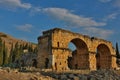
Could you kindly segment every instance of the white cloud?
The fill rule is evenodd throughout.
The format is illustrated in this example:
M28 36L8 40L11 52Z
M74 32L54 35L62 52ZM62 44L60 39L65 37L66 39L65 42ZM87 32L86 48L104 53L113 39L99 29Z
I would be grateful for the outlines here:
M69 26L73 26L73 27L77 26L78 27L82 27L85 33L89 34L90 35L97 36L105 39L108 38L112 33L113 35L113 31L109 30L106 30L101 28L97 28L97 26L104 26L107 24L103 22L98 22L94 20L90 17L85 17L73 14L72 12L66 9L60 8L44 8L42 9L41 9L37 12L41 11L39 12L44 11L42 12L46 13L51 16L59 20L61 20L69 24ZM115 18L115 14L111 14L113 15L109 15L109 18Z
M99 0L99 1L104 3L111 2L113 0Z
M42 8L40 7L32 7L30 11L30 15L35 15L37 13L41 13L42 12Z
M9 8L14 8L12 9L17 8L23 8L28 9L32 7L31 4L27 3L22 3L21 0L0 0L0 6L1 6Z
M94 36L100 37L101 38L106 39L115 32L111 31L113 30L107 30L99 28L92 27L88 27L83 29L85 30L87 34Z
M23 24L25 25L20 25L16 26L17 29L21 31L27 32L31 32L31 31L33 27L31 24Z
M43 8L42 11L55 18L59 20L61 20L69 24L70 25L74 26L83 27L97 26L104 26L107 24L103 22L97 22L90 17L85 17L76 15L72 13L70 13L72 12L66 9L60 8Z
M103 17L103 21L106 21L116 19L119 14L120 13L113 13L111 14L110 14L104 18Z
M33 6L32 11L37 12L41 12L42 10L42 8L40 7L34 7Z

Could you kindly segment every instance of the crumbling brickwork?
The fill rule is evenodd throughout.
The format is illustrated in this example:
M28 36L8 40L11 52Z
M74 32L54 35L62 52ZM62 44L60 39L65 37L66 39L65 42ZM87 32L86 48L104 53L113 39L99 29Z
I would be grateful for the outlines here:
M76 33L70 32L70 31L57 28L52 29L47 31L44 31L42 36L38 37L38 43L39 47L38 52L38 67L40 67L42 69L47 68L59 71L67 70L72 69L87 69L91 70L104 69L112 69L117 67L116 62L115 51L113 47L111 42L101 39L100 39L93 37L92 38L88 36ZM68 48L68 44L71 42L76 46L76 50L73 52Z

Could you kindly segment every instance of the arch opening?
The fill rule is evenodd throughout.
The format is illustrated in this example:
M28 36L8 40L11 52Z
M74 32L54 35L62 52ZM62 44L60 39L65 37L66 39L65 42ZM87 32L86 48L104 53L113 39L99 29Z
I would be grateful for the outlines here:
M99 69L110 69L111 67L111 54L109 49L108 46L105 45L105 44L102 44L98 45L96 52L96 68Z
M69 44L70 44L74 45L71 50L72 52L70 56L69 55L67 62L68 60L68 67L71 69L88 69L89 67L89 55L88 48L85 42L82 40L78 38L74 38L76 39L72 39Z

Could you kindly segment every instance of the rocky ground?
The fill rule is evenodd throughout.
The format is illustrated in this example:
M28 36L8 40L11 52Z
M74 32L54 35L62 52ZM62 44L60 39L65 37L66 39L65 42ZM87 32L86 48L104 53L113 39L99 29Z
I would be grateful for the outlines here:
M4 68L6 69L0 69L0 80L56 80L51 77L42 75L41 74L40 72L20 72L16 69L12 70L14 69Z
M0 80L120 80L120 76L119 72L120 73L119 71L111 70L103 70L93 71L88 74L83 74L67 73L60 73L54 74L56 73L42 72L20 72L17 70L16 69L12 70L8 68L4 68L6 69L0 69Z
M97 71L92 71L88 74L81 74L67 73L56 74L50 73L44 73L44 75L49 76L50 76L55 79L60 80L120 80L120 73L119 75L120 71L110 70L99 70Z

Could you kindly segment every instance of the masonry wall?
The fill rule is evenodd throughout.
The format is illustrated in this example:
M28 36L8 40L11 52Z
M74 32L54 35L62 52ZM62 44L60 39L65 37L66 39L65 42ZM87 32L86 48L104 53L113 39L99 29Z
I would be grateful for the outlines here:
M65 70L69 70L70 68L68 66L68 59L69 57L73 57L71 50L68 48L68 44L71 42L73 42L77 48L77 54L74 58L73 62L71 62L75 69L75 62L78 61L79 70L80 69L85 69L96 70L97 68L96 61L97 63L96 54L97 53L96 51L98 46L102 44L103 44L107 47L110 52L110 56L109 56L111 64L110 63L110 68L115 68L117 67L116 62L115 51L113 47L111 42L105 40L92 37L92 38L88 36L79 34L78 33L74 33L66 30L56 28L54 29L49 30L45 32L44 33L42 37L44 38L39 38L38 40L39 44L38 57L38 66L41 66L39 67L44 68L45 64L45 58L49 58L49 68L53 68L51 69L60 71ZM108 54L106 53L105 53L106 55ZM101 60L103 60L102 57ZM45 35L46 37L44 37ZM47 33L47 36L46 35ZM79 60L76 60L77 59Z
M61 48L62 49L63 47L63 50L68 49L68 45L71 41L71 40L75 38L80 38L84 40L89 38L88 37L82 36L79 34L79 35L68 32L65 32L60 30L56 30L56 32L55 30L53 35L52 33L52 46L53 48L57 48L60 49ZM72 64L75 69L75 65L78 64L78 69L89 69L89 55L88 57L89 53L84 55L84 53L83 55L81 51L81 54L77 55L75 59L74 57L75 60L71 63L74 63ZM68 67L68 63L67 59L68 61L68 56L72 56L71 55L72 52L71 52L67 54L66 54L65 50L62 54L60 51L56 51L56 53L53 52L53 54L58 55L64 54L66 57L65 57L63 62L61 62L61 65L56 67L59 67L57 68L62 70L61 67L66 67L64 66ZM54 60L58 61L61 61L61 60L59 57ZM64 64L64 62L67 62L67 64ZM68 69L70 68L65 68ZM79 60L76 60L77 59Z
M67 70L68 70L68 62L67 61L69 53L70 54L69 50L59 49L60 48L55 48L52 50L54 58L53 56L54 61L53 59L53 65L52 65L54 70L62 71Z
M38 63L38 67L40 67L42 69L47 68L51 68L52 66L51 67L52 63L52 60L51 49L50 45L51 46L50 40L50 36L46 35L42 35L44 36L39 37L38 44L38 55L37 59Z

